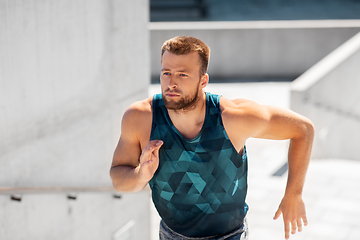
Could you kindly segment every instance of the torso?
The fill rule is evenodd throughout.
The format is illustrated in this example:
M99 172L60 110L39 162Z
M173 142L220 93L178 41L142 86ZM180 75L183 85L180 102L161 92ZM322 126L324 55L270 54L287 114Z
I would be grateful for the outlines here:
M223 125L222 114L218 95L207 94L206 108L206 114L200 129L188 136L183 135L174 124L160 96L156 96L152 123L150 140L164 140L159 152L159 166L149 184L152 190L153 201L163 221L173 230L186 236L199 237L224 234L233 230L241 225L247 211L245 200L247 189L247 156L245 150L241 155L230 140Z

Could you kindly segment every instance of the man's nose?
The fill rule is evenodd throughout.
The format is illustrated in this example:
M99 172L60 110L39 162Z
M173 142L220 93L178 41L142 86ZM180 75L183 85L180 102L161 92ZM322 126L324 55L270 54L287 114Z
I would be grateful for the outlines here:
M171 90L171 88L176 88L177 86L176 80L173 76L172 74L169 78L168 86Z

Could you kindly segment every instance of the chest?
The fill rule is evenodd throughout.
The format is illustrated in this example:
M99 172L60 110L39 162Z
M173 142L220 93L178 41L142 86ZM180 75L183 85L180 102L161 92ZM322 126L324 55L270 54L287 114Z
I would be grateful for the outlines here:
M193 121L190 120L192 119L185 119L187 118L180 120L174 120L172 121L173 125L177 132L185 138L188 139L192 139L199 135L203 127L203 122L205 121L201 121L197 123Z

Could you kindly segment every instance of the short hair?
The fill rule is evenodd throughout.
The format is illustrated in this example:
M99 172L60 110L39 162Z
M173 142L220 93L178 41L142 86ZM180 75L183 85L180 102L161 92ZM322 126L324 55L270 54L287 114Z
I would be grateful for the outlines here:
M204 75L207 71L210 57L210 50L209 46L199 39L195 38L196 37L184 36L179 36L166 40L162 46L161 51L161 58L165 52L166 51L170 52L171 53L179 55L188 54L188 53L197 52L200 58L201 63L200 72L200 76Z

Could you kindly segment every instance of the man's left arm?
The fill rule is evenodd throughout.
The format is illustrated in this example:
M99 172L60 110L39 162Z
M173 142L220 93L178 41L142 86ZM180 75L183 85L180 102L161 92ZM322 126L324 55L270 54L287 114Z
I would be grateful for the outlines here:
M266 113L261 129L262 130L253 137L271 139L290 139L290 143L288 155L288 180L284 196L275 214L274 219L278 219L282 213L283 217L285 234L285 239L289 239L290 229L292 234L302 230L302 221L306 227L307 223L304 201L302 199L302 193L306 174L309 163L313 140L314 134L314 126L310 120L300 115L289 110L271 106L262 106L262 111Z

